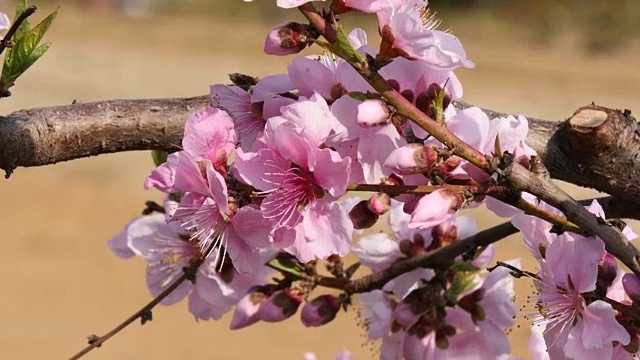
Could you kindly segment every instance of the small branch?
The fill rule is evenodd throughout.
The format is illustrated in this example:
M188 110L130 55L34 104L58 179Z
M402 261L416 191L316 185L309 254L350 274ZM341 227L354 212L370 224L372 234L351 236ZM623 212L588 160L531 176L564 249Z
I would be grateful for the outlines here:
M348 184L346 190L349 191L377 192L385 193L391 196L395 196L405 194L415 194L420 195L429 194L442 189L449 189L461 193L469 193L473 195L486 195L503 191L501 188L493 186L467 185L452 185L448 184L438 185L396 185L374 184Z
M311 25L318 29L321 35L331 43L335 43L337 40L337 34L334 28L328 23L325 20L317 11L313 4L309 3L306 3L298 7L299 11L308 19Z
M611 305L613 309L632 319L640 320L640 309L636 308L636 307L624 304L610 298L604 297L602 300Z
M387 282L403 274L419 268L426 267L432 268L449 266L456 257L482 246L487 246L519 231L509 222L507 222L482 231L465 239L457 241L451 244L433 251L402 260L395 263L387 269L379 272L368 275L353 281L345 287L341 288L350 294L368 292L373 290L382 288Z
M588 211L553 182L545 177L535 175L517 163L512 163L505 171L504 176L513 186L519 190L531 193L550 205L556 207L564 213L568 220L576 224L585 231L587 235L596 235L604 241L607 251L619 259L636 274L640 274L640 253L621 232L601 221L593 214Z
M76 354L69 358L72 360L76 360L81 358L86 354L95 348L99 347L104 343L136 320L140 319L144 322L150 320L149 315L154 307L158 305L161 301L169 295L183 283L194 276L195 272L202 263L204 259L200 258L192 263L189 267L185 269L183 274L170 285L160 294L147 304L120 324L103 336L91 336L89 340L89 345Z
M142 212L142 215L149 215L155 212L164 214L166 212L165 208L161 205L155 202L155 201L150 200L145 202L145 207Z
M450 149L452 153L470 162L479 168L488 171L491 166L484 155L459 138L445 127L440 124L421 111L397 91L376 71L372 71L369 66L364 66L351 62L351 60L343 57L358 73L396 109L397 113L403 115L415 123ZM302 13L318 31L324 38L332 44L337 42L336 32L315 9L314 5L310 3L306 3L298 8Z
M0 42L0 55L8 47L10 46L12 37L13 37L19 28L26 19L32 15L37 11L37 6L30 6L23 11L14 22L10 28Z
M581 200L578 202L584 206L589 206L593 200L597 200L604 210L607 219L620 219L622 218L640 220L640 206L634 202L625 200L612 196L603 197L594 199Z

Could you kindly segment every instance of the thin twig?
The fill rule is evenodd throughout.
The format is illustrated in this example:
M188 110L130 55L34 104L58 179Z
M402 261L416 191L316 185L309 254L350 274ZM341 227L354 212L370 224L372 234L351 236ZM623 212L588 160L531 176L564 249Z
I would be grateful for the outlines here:
M183 283L192 278L195 272L202 263L204 259L200 258L198 260L193 262L189 267L185 269L183 274L170 285L160 294L139 310L106 334L102 336L92 336L89 341L89 345L70 358L70 360L75 360L79 359L92 350L100 346L129 325L139 319L145 319L155 306L156 306L165 298L169 295Z
M37 6L30 6L23 11L18 17L7 32L0 42L0 54L11 44L11 40L23 22L37 11Z
M619 230L612 227L603 220L599 221L596 215L591 213L548 178L543 176L536 176L518 163L512 163L504 173L505 178L516 188L532 194L548 204L562 211L570 221L580 226L587 235L595 235L604 241L607 251L619 259L632 271L636 274L640 274L640 253Z
M362 293L382 288L389 281L403 274L419 268L426 267L432 268L450 265L456 257L482 246L487 246L519 231L509 222L507 222L482 231L474 235L441 248L403 260L397 262L385 270L368 275L353 281L343 288L347 293Z

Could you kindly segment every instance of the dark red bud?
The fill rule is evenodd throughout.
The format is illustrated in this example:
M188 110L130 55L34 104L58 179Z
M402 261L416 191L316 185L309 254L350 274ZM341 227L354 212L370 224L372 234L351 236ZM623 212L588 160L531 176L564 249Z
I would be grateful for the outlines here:
M340 302L338 298L332 295L322 295L306 303L301 312L301 320L304 325L308 327L315 327L323 325L333 320L340 309Z
M353 224L355 229L366 229L372 227L378 220L379 216L371 211L367 200L363 200L356 204L349 213L349 217Z

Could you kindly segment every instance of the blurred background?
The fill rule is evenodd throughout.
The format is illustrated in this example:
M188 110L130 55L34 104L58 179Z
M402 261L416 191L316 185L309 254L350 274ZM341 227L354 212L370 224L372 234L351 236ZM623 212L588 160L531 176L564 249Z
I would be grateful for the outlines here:
M143 261L117 259L106 247L106 241L142 210L146 199L160 200L159 193L142 189L143 180L153 166L147 151L103 156L38 168L19 168L9 180L0 179L0 223L3 229L0 268L4 283L0 300L0 358L49 359L67 358L85 346L87 334L104 334L151 299L145 286ZM50 0L31 2L40 8L32 20L36 22L60 5L60 15L45 39L54 44L48 53L16 83L12 97L0 100L0 113L7 114L18 109L122 98L182 97L205 94L210 84L227 82L226 74L236 71L259 76L285 71L289 58L268 57L262 53L262 42L268 30L285 20L300 20L298 13L275 8L275 0L257 0L250 5L239 0ZM560 121L591 101L612 107L640 110L640 42L640 3L636 0L583 1L467 0L431 1L449 29L460 38L477 69L459 71L467 101L491 109ZM368 344L354 312L339 315L338 320L318 329L303 329L296 316L281 324L261 324L239 331L228 331L229 316L218 322L196 323L187 311L186 303L154 309L154 320L143 327L136 323L85 358L91 359L301 359L305 351L317 352L319 359L333 359L340 350L350 349L357 360L375 358L375 344ZM537 270L515 235L498 246L497 259L523 257L526 270ZM526 357L527 323L521 318L511 332L514 354ZM376 43L375 25L365 16L346 16L346 27L363 26L369 30L370 42ZM481 229L502 221L481 209L472 212ZM518 281L521 304L531 292L529 281ZM0 0L0 10L12 15L16 5L11 1ZM567 186L580 199L598 194ZM385 230L383 224L373 231Z

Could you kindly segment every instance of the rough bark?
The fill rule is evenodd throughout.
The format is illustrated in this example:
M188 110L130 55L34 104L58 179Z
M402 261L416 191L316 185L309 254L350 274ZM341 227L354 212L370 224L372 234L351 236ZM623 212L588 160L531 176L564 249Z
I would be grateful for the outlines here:
M0 167L9 174L17 167L41 166L79 158L122 151L158 149L173 150L179 148L183 131L183 124L190 114L205 107L209 102L206 96L177 99L115 100L17 111L0 119ZM619 111L590 105L577 111L575 116L564 122L552 122L529 117L530 130L526 142L537 152L553 178L596 189L613 195L625 203L640 203L640 165L637 121L626 111ZM506 114L484 109L490 118L495 118ZM472 106L458 101L455 106L461 109ZM600 112L608 113L608 117L603 121Z
M188 115L206 106L208 102L208 96L179 99L127 100L117 100L75 104L62 106L21 110L0 118L0 168L6 171L7 178L16 167L41 166L101 154L135 150L163 149L170 150L178 149L181 143L184 122Z
M536 151L553 178L572 183L580 186L592 188L629 201L640 204L640 139L638 123L628 110L621 111L594 105L588 105L579 109L567 120L559 122L547 121L528 117L530 127L526 142ZM483 109L490 119L508 115L490 110ZM472 105L460 102L454 105L461 110Z

